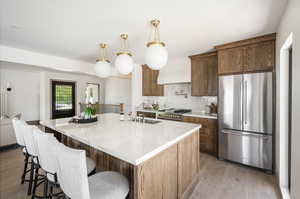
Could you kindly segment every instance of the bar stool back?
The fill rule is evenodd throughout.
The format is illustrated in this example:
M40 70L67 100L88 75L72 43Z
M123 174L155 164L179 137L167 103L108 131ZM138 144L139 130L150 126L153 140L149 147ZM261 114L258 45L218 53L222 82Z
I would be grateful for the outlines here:
M57 142L55 137L51 134L45 133L40 130L41 129L35 128L34 130L33 128L34 137L34 141L37 149L39 161L41 168L46 171L53 174L57 172L58 164L55 154L52 153L52 150L49 150L50 147L52 147L50 143Z
M24 138L22 133L21 124L22 123L23 123L25 122L16 118L13 118L12 121L14 131L16 138L17 144L21 146L21 147L25 147L25 143Z
M59 166L58 173L58 180L63 191L67 196L73 199L90 199L87 173L86 162L86 155L84 150L78 150L63 146L56 146L58 157Z
M101 172L87 178L86 165L86 160L85 151L72 149L63 145L53 148L56 152L58 159L59 166L58 173L58 180L64 193L71 199L96 199L100 198L107 199L125 199L129 191L129 184L127 179L119 173L110 171Z
M40 129L36 128L34 128L34 139L38 154L39 163L41 167L45 172L44 177L44 198L50 198L54 195L53 191L53 187L58 187L59 185L57 179L57 175L56 175L58 167L58 161L55 154L53 152L50 148L56 145L60 144L56 139L53 134L43 133ZM50 193L48 193L48 187L50 187Z
M23 135L24 140L27 152L28 152L28 154L34 157L37 157L37 150L35 146L33 135L33 129L34 127L29 125L24 122L21 123L21 128Z

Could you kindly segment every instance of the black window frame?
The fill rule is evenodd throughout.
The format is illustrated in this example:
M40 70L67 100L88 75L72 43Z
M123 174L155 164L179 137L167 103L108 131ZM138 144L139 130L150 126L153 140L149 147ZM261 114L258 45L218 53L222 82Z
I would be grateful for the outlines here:
M53 119L57 119L62 118L71 117L75 116L76 112L76 82L62 81L56 80L52 80L51 83L51 97L52 101L51 106L52 109L51 114L52 112L51 117ZM72 109L64 110L56 110L56 91L55 89L57 85L64 85L71 86L72 88Z

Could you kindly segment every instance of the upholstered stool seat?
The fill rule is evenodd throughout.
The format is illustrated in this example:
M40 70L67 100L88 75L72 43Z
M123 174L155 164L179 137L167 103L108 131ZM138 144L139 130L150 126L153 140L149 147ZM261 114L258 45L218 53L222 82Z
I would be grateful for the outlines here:
M119 199L126 198L127 195L129 190L128 186L129 187L127 179L122 175L119 173L111 171L107 171L105 172L101 172L89 177L88 180L90 194L90 198L93 199L99 199L100 196L101 198L102 199Z

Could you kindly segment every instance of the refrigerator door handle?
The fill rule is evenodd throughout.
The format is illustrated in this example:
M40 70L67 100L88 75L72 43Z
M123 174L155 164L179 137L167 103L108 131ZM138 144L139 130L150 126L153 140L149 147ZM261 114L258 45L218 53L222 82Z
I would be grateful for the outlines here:
M223 129L222 132L222 133L227 134L235 135L240 136L250 136L260 138L265 139L269 138L270 135L258 134L243 132L235 132L231 130L227 130Z
M248 89L247 80L245 80L244 85L245 89L244 90L244 102L243 100L244 106L244 122L247 126L247 104L248 100L247 89Z
M244 93L243 88L243 81L241 81L240 84L240 91L241 95L240 104L240 120L241 118L240 123L242 126L242 130L243 128L243 123L244 117L243 113L244 115L243 110L244 103L243 98L243 91Z

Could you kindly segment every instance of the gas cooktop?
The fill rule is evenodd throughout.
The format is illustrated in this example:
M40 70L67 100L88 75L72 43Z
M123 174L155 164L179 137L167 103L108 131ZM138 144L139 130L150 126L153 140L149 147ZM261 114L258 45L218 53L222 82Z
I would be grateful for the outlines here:
M163 119L172 120L181 121L184 113L192 112L191 111L191 109L170 109L163 112L159 113L158 117L159 119Z

